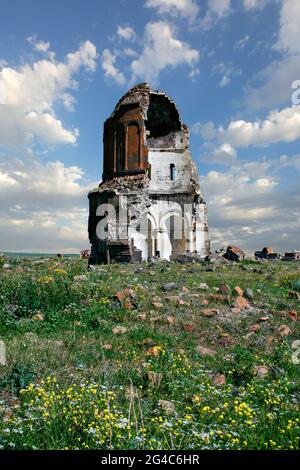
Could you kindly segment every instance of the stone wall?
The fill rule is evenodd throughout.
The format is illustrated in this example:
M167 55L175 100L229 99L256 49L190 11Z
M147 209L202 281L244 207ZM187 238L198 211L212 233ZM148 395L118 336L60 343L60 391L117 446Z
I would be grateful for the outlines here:
M178 256L196 252L203 258L208 255L210 249L208 232L207 209L200 187L198 173L189 149L189 130L181 121L175 103L162 92L152 90L148 84L141 84L129 91L117 104L110 118L104 124L104 175L103 182L89 194L90 205L89 228L89 235L92 247L90 262L95 264L110 262L113 255L121 259L148 259L156 255L167 260L174 259ZM99 239L96 229L103 226L107 228L108 237ZM110 217L104 206L114 208L116 216ZM126 205L125 218L123 210ZM118 254L118 239L120 247ZM99 213L99 206L103 207Z

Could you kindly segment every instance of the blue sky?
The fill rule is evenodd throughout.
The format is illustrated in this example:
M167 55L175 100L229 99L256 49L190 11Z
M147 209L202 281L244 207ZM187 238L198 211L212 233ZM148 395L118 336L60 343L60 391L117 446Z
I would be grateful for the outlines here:
M100 182L102 170L102 126L120 97L134 84L145 80L168 93L177 102L183 121L191 128L191 150L198 167L209 211L210 231L214 249L232 242L250 251L270 244L280 250L300 248L299 234L300 110L298 100L292 102L292 83L300 79L300 2L296 0L114 0L107 2L96 0L76 1L12 0L1 5L0 64L0 251L74 251L88 247L86 228L88 212L87 191Z

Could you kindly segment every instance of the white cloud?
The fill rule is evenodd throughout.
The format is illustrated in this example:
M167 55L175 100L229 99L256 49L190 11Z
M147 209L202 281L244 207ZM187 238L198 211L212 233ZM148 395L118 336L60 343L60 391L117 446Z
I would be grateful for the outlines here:
M204 140L213 140L215 139L217 135L217 131L213 122L211 121L210 121L204 124L203 124L199 122L195 123L191 128L191 133L201 135Z
M257 162L235 162L233 166L224 172L218 171L211 171L203 179L202 184L208 205L209 213L210 234L213 248L218 248L225 245L234 244L252 253L257 249L270 245L277 250L286 251L299 247L300 214L300 196L296 174L294 179L284 175L281 168L287 163L298 164L299 157L284 157L278 160L264 160Z
M193 68L199 59L199 52L191 47L188 43L181 41L175 37L175 33L171 25L165 22L159 21L152 23L148 23L145 28L144 47L140 57L133 61L131 65L133 76L132 80L135 81L138 77L153 83L157 83L161 71L168 67L173 67L185 64Z
M128 57L137 57L138 55L136 51L131 48L126 48L123 50L123 54L127 56Z
M50 42L46 42L37 39L37 35L33 35L35 36L31 36L26 39L33 47L33 50L39 52L45 53L49 50L50 46Z
M117 68L115 64L116 62L116 55L112 54L109 49L105 49L103 52L102 57L102 67L105 73L105 78L108 80L112 79L117 83L122 86L126 82L124 74Z
M243 3L244 7L246 10L247 11L255 9L260 9L264 8L269 1L270 0L244 0Z
M300 55L287 55L280 60L274 61L259 73L256 77L258 81L263 84L258 87L248 87L247 91L246 102L248 107L253 110L262 108L266 108L291 101L292 92L291 83L300 77Z
M207 7L207 11L204 17L201 21L200 25L202 29L210 29L217 21L226 17L231 13L231 0L208 0Z
M234 165L237 160L237 154L235 149L228 143L224 143L218 147L213 147L210 151L201 157L201 162L211 164L230 165Z
M196 1L194 0L146 0L145 6L149 8L155 8L160 15L169 14L173 16L181 16L185 18L189 18L193 20L196 19L200 9Z
M189 77L193 80L195 80L197 76L198 77L200 74L200 70L198 68L194 68L194 70L193 68L189 74Z
M240 147L255 146L265 146L280 142L291 142L300 138L300 106L294 106L285 108L280 111L275 110L270 112L266 120L258 120L254 122L249 122L242 120L232 121L225 130L223 127L218 129L219 138L223 141L231 143L231 145Z
M280 158L280 166L283 167L291 167L298 170L300 173L300 155L295 155L291 157L290 157L286 155L282 155Z
M215 64L212 70L212 74L215 75L221 75L221 79L219 83L219 87L223 88L230 84L231 81L233 77L240 76L242 72L241 70L234 67L231 63L225 65L222 61L221 63Z
M78 71L82 67L91 72L95 72L97 65L96 61L97 57L97 53L96 46L89 41L85 41L87 42L82 43L80 47L76 52L68 54L67 59L68 66L70 70L74 73Z
M234 46L234 50L240 50L244 49L246 45L250 38L250 36L249 35L245 35L244 37L237 41L236 42Z
M299 39L300 35L300 2L297 0L282 0L282 5L280 13L280 28L278 41L276 45L277 48L283 51L286 51L293 54L300 54L300 43Z
M229 0L208 0L208 8L210 12L215 14L220 18L225 16L229 13L231 6L231 1Z
M117 34L119 37L120 38L126 40L135 40L136 38L136 34L132 27L126 26L128 27L123 27L119 25L117 29Z
M85 181L85 176L83 170L76 166L65 166L61 161L43 163L32 156L19 158L2 158L0 165L0 221L1 241L0 251L37 251L41 252L56 251L76 251L89 247L87 236L87 193L97 183Z
M219 84L220 87L223 88L229 84L231 80L229 76L227 75L223 75L223 76Z
M0 146L14 148L26 145L35 138L40 142L47 145L66 144L75 144L79 132L75 129L69 130L65 129L61 121L56 117L55 106L60 100L68 110L74 108L75 98L71 95L69 90L74 90L78 85L72 77L82 68L90 72L95 72L97 54L95 46L91 42L85 41L76 52L67 55L65 62L44 59L32 64L25 64L18 68L13 68L6 66L0 71L0 81L4 84L6 93L6 105L0 107Z
M40 41L35 45L34 49L35 51L42 52L44 53L48 51L50 47L50 43L48 42Z
M279 19L279 26L278 39L273 48L282 54L281 59L274 61L266 67L255 77L259 83L257 86L253 85L247 90L247 96L246 101L250 109L258 109L273 106L290 101L291 97L291 85L293 81L298 79L300 74L300 2L297 0L281 0L281 5Z
M69 131L63 128L62 122L48 113L39 114L33 111L25 115L24 126L24 130L30 134L35 136L39 140L49 146L63 144L75 144L79 135L79 131L75 128L73 131Z

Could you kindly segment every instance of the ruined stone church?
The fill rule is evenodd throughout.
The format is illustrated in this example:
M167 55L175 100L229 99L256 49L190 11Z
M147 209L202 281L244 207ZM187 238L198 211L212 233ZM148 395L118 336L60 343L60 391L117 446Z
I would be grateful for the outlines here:
M207 213L207 207L200 187L198 173L189 148L189 129L182 122L176 105L164 92L153 90L148 84L144 83L134 87L125 94L117 104L112 114L105 122L103 140L104 147L102 183L89 193L90 212L89 217L89 237L91 245L90 264L139 261L151 259L155 257L165 260L174 260L189 256L204 258L209 254L209 243Z

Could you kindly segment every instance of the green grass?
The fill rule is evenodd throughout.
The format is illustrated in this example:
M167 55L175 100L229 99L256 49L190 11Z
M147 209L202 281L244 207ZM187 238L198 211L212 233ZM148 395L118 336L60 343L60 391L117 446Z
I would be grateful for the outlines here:
M34 264L33 260L11 259L12 270L0 270L0 339L6 343L7 365L0 368L0 449L294 449L299 449L299 365L292 363L293 342L300 339L299 310L300 267L299 263L246 263L217 266L213 272L207 270L209 265L168 263L102 266L101 271L86 272L86 262L71 258L59 261L53 259L43 264ZM250 310L239 312L233 308L237 297L234 290L236 285L253 290ZM217 290L223 283L230 286L232 294L222 297ZM161 286L170 282L178 284L180 288L166 293ZM209 308L217 309L219 314L207 318L200 313ZM211 356L199 354L199 346L211 349L215 353ZM121 302L115 298L116 292L131 289ZM124 333L116 334L112 331L117 327L125 327ZM225 383L217 385L215 379L225 375ZM200 283L207 283L209 290L199 290ZM268 373L263 377L259 376L258 367ZM252 325L259 325L258 331L250 333ZM88 279L75 278L84 274ZM135 272L142 266L145 272Z

